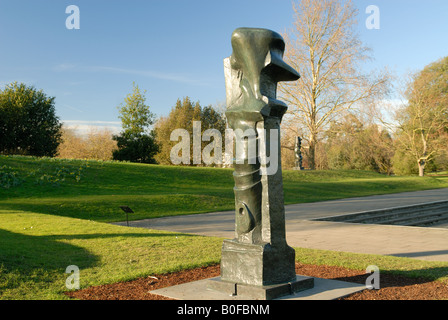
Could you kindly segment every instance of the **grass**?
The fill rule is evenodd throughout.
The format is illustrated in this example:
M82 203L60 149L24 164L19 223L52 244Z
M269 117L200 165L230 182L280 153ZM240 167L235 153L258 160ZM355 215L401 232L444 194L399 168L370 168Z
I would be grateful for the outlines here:
M433 177L437 178L437 179L448 183L448 171L439 171L441 172L431 173L427 175Z
M61 299L65 297L62 293L66 291L65 282L68 275L64 272L69 265L79 266L81 287L124 281L148 275L175 271L219 263L222 239L143 229L131 229L103 223L78 219L20 211L6 211L0 210L1 227L0 232L0 299Z
M220 261L222 238L206 237L137 228L127 228L93 221L20 211L0 211L0 219L2 226L0 233L0 298L9 300L18 299L67 299L63 293L66 289L65 282L68 276L65 271L69 265L79 266L81 288L97 285L129 280L145 276L216 264ZM378 266L381 272L397 273L412 277L421 277L431 280L448 281L448 262L423 261L397 257L349 253L320 250L296 248L296 260L308 264L339 266L364 271L369 264Z
M232 170L228 169L169 167L108 162L12 157L0 156L0 299L64 299L65 281L69 275L64 272L68 265L77 265L80 269L80 279L81 287L125 281L148 275L170 272L218 263L220 259L222 239L135 228L128 228L104 223L126 219L118 205L129 205L136 213L129 217L135 219L233 209L234 202ZM388 177L369 172L355 171L334 171L312 172L284 171L285 203L294 203L316 201L376 194L448 187L448 183L437 178L399 177ZM343 266L354 269L364 269L369 265L377 265L382 272L397 272L410 276L422 276L430 280L447 280L448 263L424 261L403 258L356 254L296 248L297 260L305 263Z
M0 167L7 176L2 183L9 188L0 188L0 209L19 210L106 222L123 221L125 216L118 206L127 205L136 213L129 216L130 220L228 210L234 210L234 201L232 169L224 169L163 166L108 162L50 159L38 159L27 157L10 157L0 156ZM284 191L286 204L322 201L343 198L448 187L448 181L443 181L433 177L390 177L367 171L347 171L284 171Z
M304 264L321 265L335 266L342 267L354 270L365 270L368 266L373 265L377 266L382 273L396 274L412 278L421 278L430 281L440 281L448 283L448 262L443 261L427 261L408 258L367 254L353 253L313 249L301 248L295 248L296 252L296 260Z

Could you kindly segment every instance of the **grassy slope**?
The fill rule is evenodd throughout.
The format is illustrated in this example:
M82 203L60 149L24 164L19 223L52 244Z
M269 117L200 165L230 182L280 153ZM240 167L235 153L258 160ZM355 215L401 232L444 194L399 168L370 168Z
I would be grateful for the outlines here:
M232 170L223 169L181 168L114 163L51 160L14 157L0 157L0 172L16 172L14 177L3 180L21 182L18 186L7 189L0 189L0 299L59 299L64 297L61 293L65 291L66 267L73 264L80 268L81 287L132 279L141 276L212 264L219 262L222 239L187 235L143 229L121 227L102 223L125 218L117 206L124 204L130 206L137 212L133 218L141 218L174 214L182 214L231 209L233 205L233 188ZM313 201L388 192L399 192L448 186L433 177L423 179L410 177L390 178L368 172L339 171L335 172L294 172L285 171L284 177L286 203ZM397 272L434 279L445 279L448 272L448 263L428 262L402 258L354 254L296 248L297 260L306 263L337 265L364 270L369 264L377 265L381 271Z
M112 163L41 159L35 160L23 157L0 157L0 167L6 166L12 169L23 182L18 186L8 189L0 189L0 209L21 210L107 222L124 220L125 216L119 208L120 204L130 206L136 213L129 216L131 220L164 216L232 210L234 205L232 169L176 167L119 163ZM318 171L312 172L284 171L285 204L309 202L351 197L448 187L448 183L431 177L422 178L416 177L389 177L370 172L360 171ZM66 181L60 181L64 176Z

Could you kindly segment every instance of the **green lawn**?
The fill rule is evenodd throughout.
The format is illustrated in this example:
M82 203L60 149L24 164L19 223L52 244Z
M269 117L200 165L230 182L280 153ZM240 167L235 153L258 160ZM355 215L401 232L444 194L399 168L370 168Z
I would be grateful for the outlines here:
M433 177L437 178L437 179L448 183L448 171L440 171L442 172L432 173L431 173L427 175Z
M79 266L81 288L97 285L129 280L149 275L164 273L220 263L222 239L135 228L128 228L104 223L72 218L21 211L8 211L0 210L0 299L12 300L17 299L68 299L62 292L67 291L65 284L66 279L69 275L64 272L69 265ZM412 277L423 277L429 280L448 281L448 262L434 262L394 257L296 248L296 260L308 264L341 266L358 270L365 270L368 265L377 265L381 272L397 273Z
M82 161L0 156L0 299L64 299L66 267L74 264L80 268L80 282L82 287L128 280L143 276L214 264L220 261L222 239L111 225L106 223L125 219L118 205L129 205L135 212L134 219L232 209L234 204L232 169L220 169L153 166L110 162ZM448 187L448 183L436 178L400 177L388 177L369 172L349 171L299 172L295 171L284 171L285 203L307 202L366 195ZM363 270L369 265L377 265L382 272L397 272L412 276L422 276L431 279L447 280L448 263L423 261L401 258L354 254L296 248L298 261L315 264L337 265Z
M225 169L161 166L111 162L47 159L35 159L27 157L8 157L0 156L0 174L4 173L3 184L0 178L0 185L12 185L8 189L0 188L0 209L29 211L106 222L123 221L125 216L118 206L127 205L136 212L128 218L132 220L172 215L191 214L227 210L233 210L234 202L232 169ZM448 182L431 177L390 177L365 171L284 171L284 188L286 204L320 201L350 197L448 187Z
M29 212L0 210L0 299L62 299L66 297L62 294L66 290L65 282L68 275L64 272L69 265L76 265L80 270L80 283L81 287L128 280L147 275L176 271L206 265L219 263L222 239L187 235L144 229L128 228L86 220Z

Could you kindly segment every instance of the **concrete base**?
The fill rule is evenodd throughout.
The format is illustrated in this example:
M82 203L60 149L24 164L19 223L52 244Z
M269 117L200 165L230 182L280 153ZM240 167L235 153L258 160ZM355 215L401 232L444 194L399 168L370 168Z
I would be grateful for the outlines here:
M151 293L178 300L257 300L257 298L240 295L235 296L230 294L208 288L211 279L206 279L151 291ZM343 281L322 279L318 278L314 278L314 287L310 289L305 290L277 298L273 300L335 300L366 289L365 285L356 284Z
M237 240L224 240L222 246L221 269L221 279L226 282L244 284L254 286L265 286L273 284L288 283L296 280L295 263L295 250L287 245L286 242L274 246L269 243L254 244L246 243L242 243Z
M230 296L243 296L249 299L266 300L270 300L296 293L305 290L313 288L314 284L314 279L311 277L297 276L295 280L288 282L274 285L258 286L244 284L240 284L226 281L222 281L220 277L209 279L207 287L209 289L224 293Z

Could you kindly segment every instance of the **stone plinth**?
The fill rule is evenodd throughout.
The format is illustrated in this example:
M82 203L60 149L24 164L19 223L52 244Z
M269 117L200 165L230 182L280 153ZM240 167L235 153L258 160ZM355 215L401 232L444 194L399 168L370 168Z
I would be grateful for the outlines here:
M271 300L286 296L293 295L297 293L314 287L314 278L296 275L291 281L278 284L261 286L249 285L227 281L223 281L221 277L219 277L208 279L207 288L209 289L218 291L226 294L230 296L238 296L242 298L261 300Z

